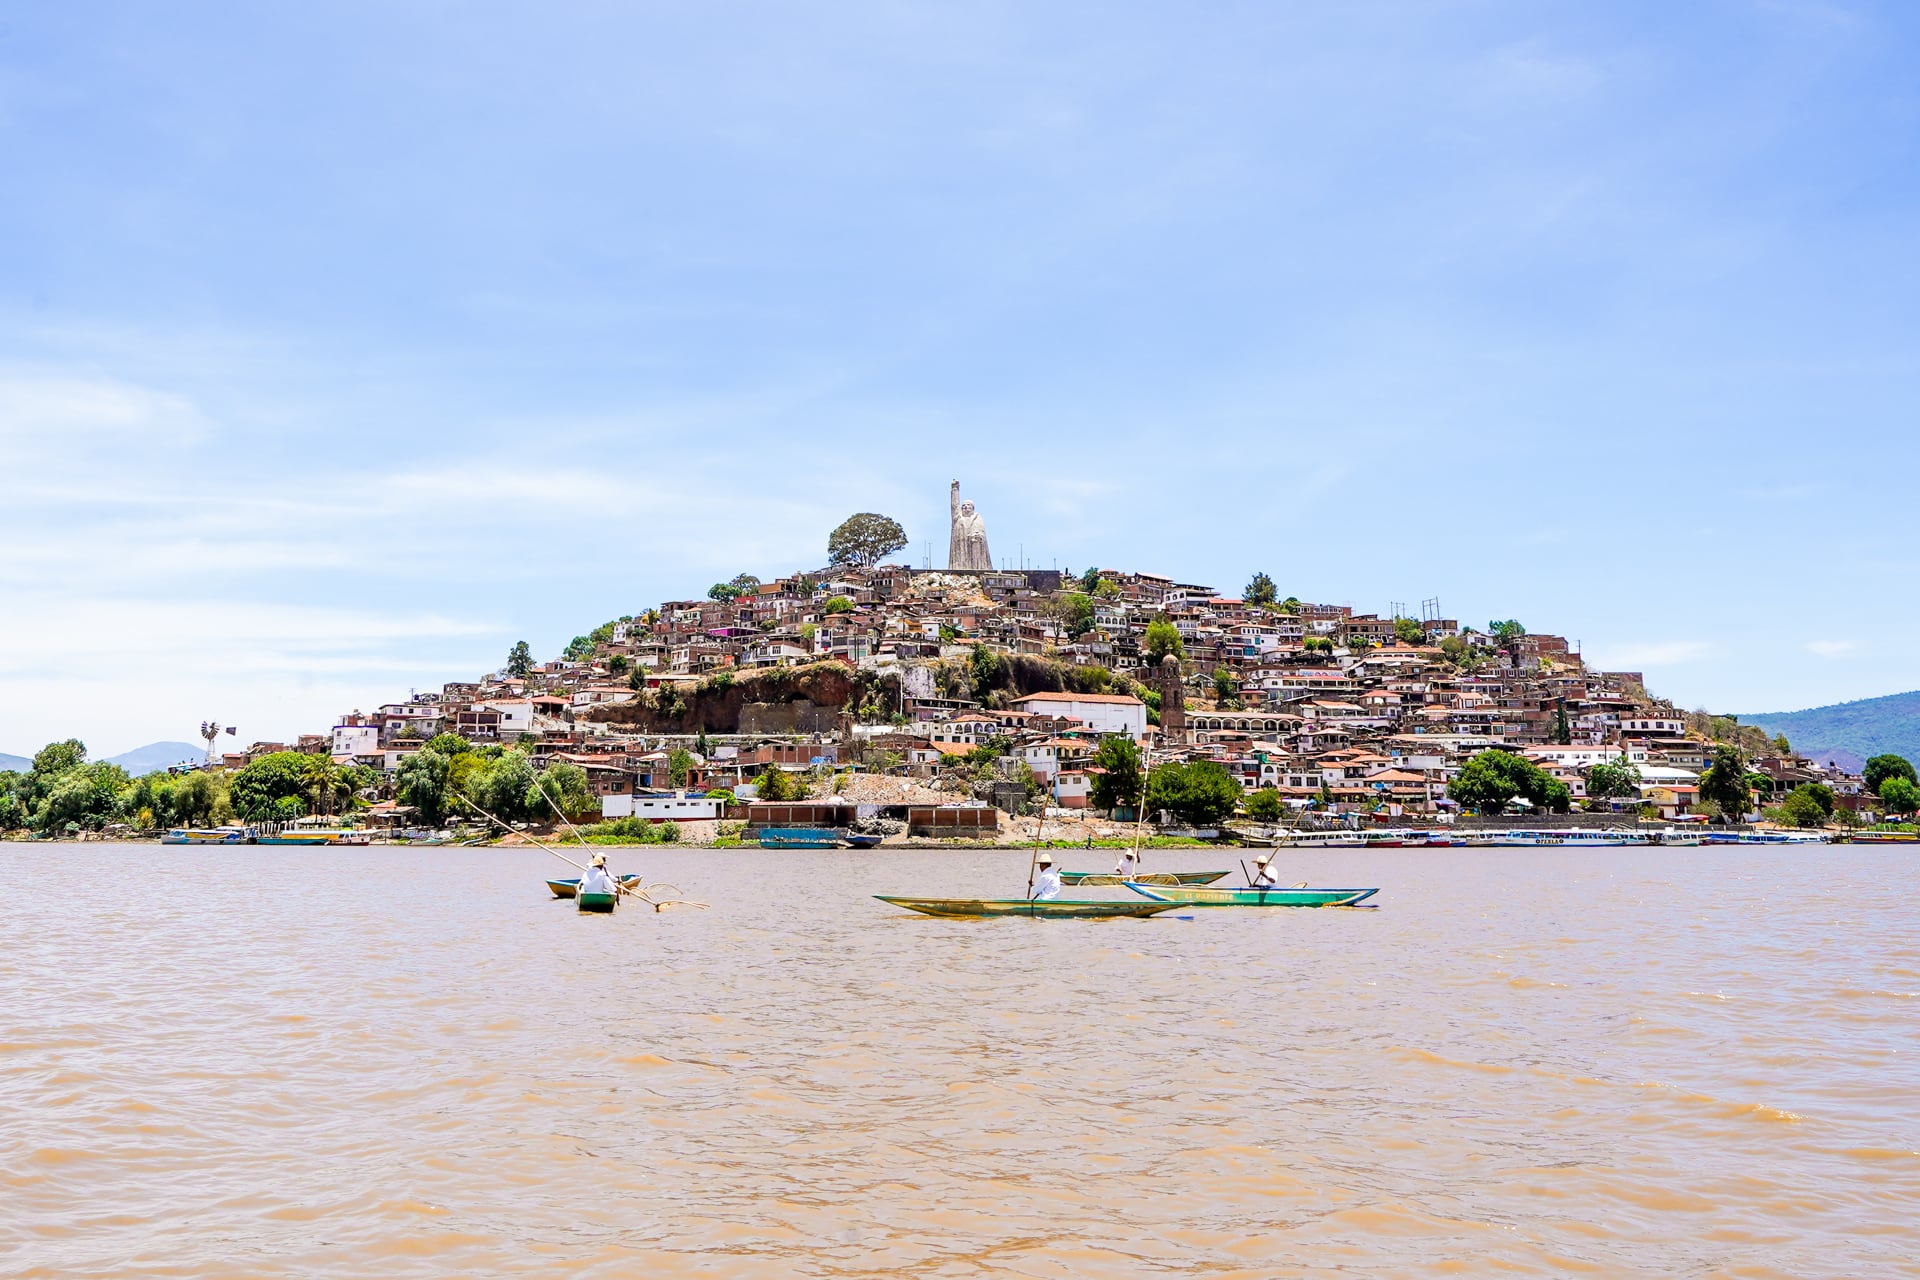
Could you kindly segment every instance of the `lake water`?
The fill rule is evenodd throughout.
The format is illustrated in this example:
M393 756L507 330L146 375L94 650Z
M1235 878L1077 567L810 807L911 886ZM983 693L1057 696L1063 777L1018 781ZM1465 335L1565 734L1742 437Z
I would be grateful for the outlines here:
M1183 920L949 922L873 902L873 892L1020 895L1028 866L1023 852L614 851L615 868L673 881L712 909L581 916L540 884L565 868L541 851L5 845L0 856L0 1273L22 1276L1343 1276L1518 1275L1837 1277L1920 1276L1920 949L1912 900L1916 853L1892 848L1281 851L1287 881L1382 886L1378 910L1191 910ZM1148 868L1233 863L1205 853L1155 854Z

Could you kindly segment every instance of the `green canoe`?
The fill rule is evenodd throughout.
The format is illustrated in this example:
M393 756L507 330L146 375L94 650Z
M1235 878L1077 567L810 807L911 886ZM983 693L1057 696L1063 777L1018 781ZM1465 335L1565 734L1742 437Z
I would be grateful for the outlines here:
M1134 883L1171 886L1210 884L1228 875L1227 871L1207 872L1172 872L1146 873L1131 877ZM1128 882L1129 877L1116 873L1061 871L1060 876L1063 885L1080 886L1119 886Z
M1126 887L1147 898L1170 905L1214 906L1276 906L1297 907L1352 906L1377 893L1377 888L1318 889L1312 888L1285 888L1185 887L1151 886L1132 880Z
M1150 916L1178 905L1171 902L1041 900L989 900L907 897L875 895L878 900L926 915L947 918L991 918L1006 917L1095 919Z
M610 913L614 911L618 895L601 893L575 893L578 911L585 912Z

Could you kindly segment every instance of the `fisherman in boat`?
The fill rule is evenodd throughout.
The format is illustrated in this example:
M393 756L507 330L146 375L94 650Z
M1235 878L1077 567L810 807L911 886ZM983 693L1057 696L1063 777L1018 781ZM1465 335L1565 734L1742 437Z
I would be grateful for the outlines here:
M1032 890L1032 901L1046 901L1058 899L1062 886L1060 874L1055 868L1050 854L1042 852L1037 859L1037 871Z
M1262 889L1280 888L1277 874L1271 866L1273 856L1270 852L1255 859L1252 887Z
M606 858L604 854L595 854L592 859L581 880L577 891L582 894L616 894L618 890L617 882L606 869Z
M1116 867L1115 874L1127 879L1132 879L1138 871L1139 865L1139 855L1137 850L1131 846L1125 846L1121 851Z

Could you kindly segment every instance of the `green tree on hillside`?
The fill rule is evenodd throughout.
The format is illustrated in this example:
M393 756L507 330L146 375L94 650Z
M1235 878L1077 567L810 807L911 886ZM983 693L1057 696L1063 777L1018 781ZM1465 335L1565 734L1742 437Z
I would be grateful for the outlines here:
M844 595L836 595L826 600L823 606L823 613L828 616L851 612L855 607L853 601Z
M1565 812L1570 806L1570 795L1567 787L1521 756L1501 748L1490 748L1472 757L1448 785L1447 792L1450 798L1464 807L1486 814L1502 812L1515 798L1524 798L1536 807L1555 812Z
M775 765L768 765L755 780L757 799L774 802L788 802L805 798L808 789L805 783Z
M1248 605L1263 606L1271 605L1275 602L1277 591L1273 580L1265 571L1255 573L1247 585L1243 594Z
M1137 746L1130 738L1114 736L1102 739L1092 756L1092 767L1100 771L1092 774L1091 798L1093 807L1107 811L1137 805L1141 797L1141 757Z
M1627 798L1637 795L1641 772L1623 754L1617 761L1593 764L1585 772L1585 785L1588 796L1595 799Z
M1424 645L1426 638L1425 632L1419 622L1411 618L1401 617L1394 620L1395 637L1400 643L1412 646Z
M906 545L907 539L903 529L896 520L876 513L859 513L848 518L830 534L828 546L829 564L868 567L878 564L888 555Z
M593 794L585 770L568 761L557 761L535 775L525 802L528 813L539 820L552 820L555 806L569 819L578 819L598 814L599 802Z
M1866 761L1863 767L1863 781L1867 791L1878 796L1885 781L1894 777L1900 777L1911 783L1920 783L1920 775L1916 775L1915 766L1902 756L1889 753L1874 756Z
M743 594L742 589L730 583L715 583L708 589L707 598L720 602L731 602Z
M1168 619L1162 615L1151 621L1146 629L1145 638L1148 659L1156 665L1169 654L1179 657L1184 656L1184 647L1178 628Z
M1269 786L1255 791L1246 798L1245 806L1248 816L1256 821L1270 823L1278 821L1284 811L1284 804L1277 790Z
M1062 592L1055 597L1052 608L1054 615L1059 618L1069 639L1077 640L1093 629L1095 622L1095 609L1091 597L1082 591Z
M401 760L396 773L396 797L400 803L414 807L422 821L429 825L437 826L447 817L449 803L448 784L450 768L449 756L437 750L431 745Z
M289 821L309 812L310 757L300 752L275 752L254 760L236 773L230 784L231 800L236 814L246 822Z
M514 644L510 650L505 670L509 676L516 678L524 678L531 674L533 663L527 642L523 640Z
M1716 745L1712 763L1698 780L1700 799L1716 803L1729 821L1736 821L1748 812L1750 805L1750 790L1744 758L1736 747L1724 743Z
M1210 826L1231 817L1238 807L1242 794L1240 783L1219 763L1204 759L1183 763L1165 764L1152 771L1147 783L1147 806L1150 811L1164 810L1189 826L1198 827Z
M1886 810L1893 814L1910 814L1920 807L1920 786L1903 776L1896 775L1886 779L1881 786L1878 796Z

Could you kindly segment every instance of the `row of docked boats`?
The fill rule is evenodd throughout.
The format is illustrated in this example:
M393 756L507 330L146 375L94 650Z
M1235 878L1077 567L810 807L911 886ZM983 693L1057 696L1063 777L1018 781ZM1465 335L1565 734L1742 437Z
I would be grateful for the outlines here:
M1716 844L1764 844L1823 843L1827 838L1819 832L1726 830L1671 826L1652 830L1628 828L1540 828L1434 829L1390 828L1302 832L1240 833L1243 842L1259 847L1363 849L1376 848L1546 848L1687 847Z
M355 846L371 844L371 833L362 830L348 829L294 828L264 831L254 827L229 825L214 827L187 827L171 829L160 838L163 845L197 845L222 844L333 846Z

